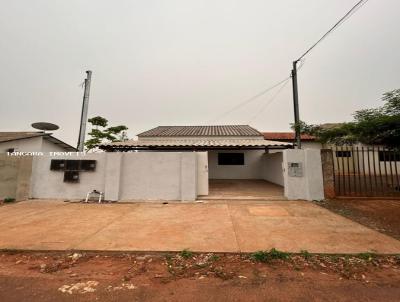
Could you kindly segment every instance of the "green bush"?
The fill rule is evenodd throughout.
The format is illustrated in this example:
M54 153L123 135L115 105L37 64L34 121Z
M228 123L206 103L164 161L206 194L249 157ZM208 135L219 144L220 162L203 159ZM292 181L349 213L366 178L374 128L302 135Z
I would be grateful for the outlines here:
M184 259L188 259L193 257L193 251L192 253L189 249L185 249L180 252L180 256L184 258Z
M310 259L312 255L306 250L301 250L301 251L300 253L305 260L309 260Z
M278 259L285 260L290 258L290 253L280 251L274 248L270 249L272 250L266 251L258 251L252 254L251 253L251 258L256 261L261 262L267 262L271 260Z
M364 253L360 253L356 256L358 256L358 258L368 261L374 260L373 259L376 255L374 253L366 252Z
M15 202L15 198L7 197L4 199L4 203L10 203Z

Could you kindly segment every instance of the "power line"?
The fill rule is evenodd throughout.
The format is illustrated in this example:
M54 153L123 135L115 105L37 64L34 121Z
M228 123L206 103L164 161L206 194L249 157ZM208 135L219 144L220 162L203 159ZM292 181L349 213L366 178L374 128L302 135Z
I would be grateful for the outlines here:
M255 95L241 102L232 108L230 110L226 111L215 118L215 119L211 121L214 122L218 120L236 110L254 101L268 92L281 85L291 78L291 76L288 77L263 90Z
M219 116L209 122L215 122L223 117L244 106L254 101L269 92L275 88L280 86L281 85L286 83L286 81L290 80L291 76L288 77L263 90L255 95L241 102L232 108L219 115ZM305 59L302 59L299 66L298 71L302 68L305 63Z
M333 26L315 43L300 56L296 61L297 62L301 60L331 33L348 19L358 10L370 0L361 0L358 2Z
M264 104L256 114L251 117L248 123L249 124L257 118L260 114L264 112L264 111L269 105L273 103L273 102L276 98L286 86L290 81L290 77L289 80L288 78L284 84L283 82L283 84L275 94L270 98L268 102Z

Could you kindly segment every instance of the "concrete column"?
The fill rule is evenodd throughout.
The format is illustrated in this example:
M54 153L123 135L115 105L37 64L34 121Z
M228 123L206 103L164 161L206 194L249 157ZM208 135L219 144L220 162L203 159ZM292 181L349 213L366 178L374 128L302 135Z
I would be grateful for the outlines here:
M180 177L181 199L182 201L186 200L188 201L192 201L196 200L197 196L197 158L196 153L192 152L181 152L181 173Z
M33 158L34 157L31 156L27 157L22 157L18 159L18 175L17 179L16 198L17 201L26 200L29 198L30 192L31 180L32 168Z
M331 149L322 149L321 152L321 160L322 164L323 178L324 194L326 198L333 198L337 195L335 194L334 177L334 167L332 151Z
M106 152L106 164L104 176L105 178L105 200L118 201L120 196L121 169L124 154L121 152L111 152L113 153Z
M323 184L322 170L320 150L305 149L291 149L283 151L284 190L285 196L286 198L294 200L298 199L309 200L320 200L324 199Z

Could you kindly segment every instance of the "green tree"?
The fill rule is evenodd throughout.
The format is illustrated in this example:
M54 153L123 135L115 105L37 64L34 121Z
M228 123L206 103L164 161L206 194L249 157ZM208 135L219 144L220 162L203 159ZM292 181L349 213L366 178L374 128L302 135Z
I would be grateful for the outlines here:
M91 137L85 142L85 146L87 150L91 150L96 148L99 144L113 142L124 141L128 139L126 131L128 128L123 125L108 127L108 120L100 116L96 116L87 120L92 126L92 130L87 134Z
M377 108L365 109L356 111L353 115L354 119L350 122L337 124L311 125L302 122L297 125L292 125L292 128L298 127L302 133L306 133L316 136L319 141L323 143L346 144L360 143L369 144L375 144L384 145L390 147L400 147L400 88L386 93L382 96L383 105Z

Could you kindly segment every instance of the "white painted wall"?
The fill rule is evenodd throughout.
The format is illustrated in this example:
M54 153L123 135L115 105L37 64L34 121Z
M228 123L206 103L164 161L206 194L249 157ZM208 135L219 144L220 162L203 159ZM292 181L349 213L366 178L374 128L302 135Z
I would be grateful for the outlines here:
M53 143L45 139L42 139L42 144L41 151L46 153L51 152L67 152L64 148L59 145Z
M209 163L209 178L212 179L263 179L262 168L263 153L264 155L265 151L263 150L214 150L208 151ZM244 165L218 165L218 153L244 153Z
M209 181L208 160L208 153L206 152L197 152L197 181L198 195L208 195L209 193Z
M145 152L119 153L95 153L72 157L61 157L39 156L34 158L33 163L31 194L31 198L83 199L89 191L96 189L105 193L105 199L110 200L195 200L198 194L197 154L193 152ZM50 165L51 159L93 159L97 161L96 172L80 172L80 183L67 183L63 182L64 171L50 171Z
M283 156L282 152L278 152L280 153L266 153L263 155L262 168L262 177L263 179L272 183L277 184L283 186L284 184L283 169L282 165L283 161Z
M302 148L303 149L318 149L318 150L322 149L322 144L318 142L307 141L303 141L301 142Z
M5 142L1 142L0 145L0 153L6 153L8 149L13 148L17 150L15 151L22 152L37 152L42 151L42 142L43 138L41 137L35 137L33 138L22 139Z
M31 198L46 198L69 199L83 199L89 191L95 190L104 191L105 187L106 153L100 153L98 154L87 154L86 156L68 157L35 156L33 160L31 183ZM63 182L64 172L60 171L51 171L50 168L51 159L93 159L97 161L96 171L92 172L80 172L80 183L69 183Z
M309 149L304 150L292 149L283 151L284 184L284 190L285 196L290 200L302 199L307 200L320 200L324 199L322 168L320 151ZM301 163L303 171L303 177L290 177L288 171L288 163L291 162Z
M15 140L7 142L0 142L0 153L5 153L8 149L13 148L18 152L43 152L48 154L48 152L65 152L64 148L49 141L45 139L41 136L37 137L23 139Z

